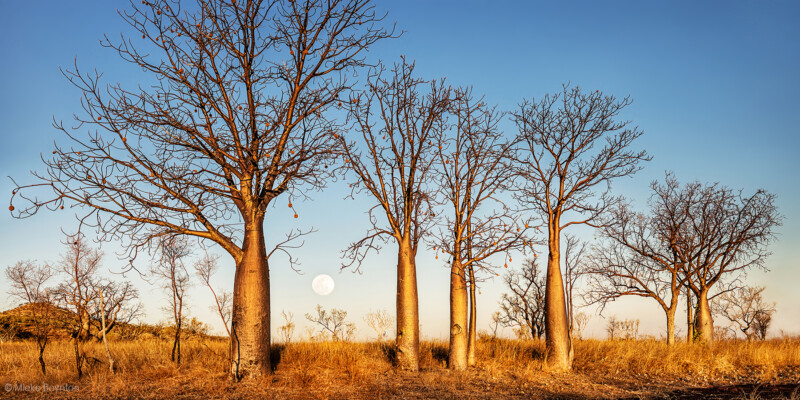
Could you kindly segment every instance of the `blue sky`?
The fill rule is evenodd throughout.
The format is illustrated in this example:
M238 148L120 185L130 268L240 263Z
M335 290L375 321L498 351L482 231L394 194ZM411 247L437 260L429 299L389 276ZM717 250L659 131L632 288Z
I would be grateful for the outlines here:
M717 182L749 192L762 188L777 194L780 211L786 217L768 263L769 273L754 271L748 278L752 284L767 285L767 298L778 303L774 329L800 333L800 296L797 292L800 231L800 158L796 155L800 145L800 4L788 1L756 2L723 1L711 2L576 1L554 2L520 1L378 1L377 4L405 33L401 38L375 46L369 55L391 64L402 54L417 61L417 71L425 78L445 77L453 85L469 85L505 110L511 110L523 99L558 90L563 82L635 99L624 115L646 132L637 144L655 157L637 176L614 182L614 191L645 205L648 183L671 169L681 181ZM59 67L70 68L75 57L82 69L102 70L108 82L135 83L139 72L99 45L99 38L128 32L115 11L128 7L127 1L88 1L74 2L37 1L3 2L0 18L0 134L0 191L7 202L12 186L7 176L29 182L28 171L41 168L40 154L49 152L54 140L61 140L51 124L53 118L68 122L73 112L80 110L79 95L60 74ZM277 238L291 226L312 227L318 230L296 254L301 258L303 274L296 274L280 258L272 261L273 311L293 311L297 322L318 303L348 310L364 336L367 329L360 319L370 309L394 309L394 248L388 245L382 253L368 259L361 275L339 271L339 251L363 231L368 199L344 200L342 183L333 183L327 191L313 194L310 202L297 204L302 218L294 221L284 207L277 206L267 217L267 234ZM0 215L0 267L22 259L57 260L61 228L70 232L76 225L70 211L55 214L46 212L24 221L14 220L5 212ZM418 257L423 337L445 337L447 314L447 270L431 254L423 253ZM612 307L606 314L642 319L644 331L658 335L663 329L663 316L653 302L636 299ZM479 300L479 328L485 328L503 290L500 280L484 282ZM166 318L160 310L160 292L128 274L139 285L150 321ZM208 308L210 296L198 286L191 293L196 303L189 312L218 327ZM317 296L309 289L312 277L326 272L335 278L338 288L327 297ZM231 287L233 263L223 255L223 268L217 278L218 286ZM114 243L103 244L108 269L118 270ZM589 328L600 336L605 321L595 316ZM505 124L506 134L514 135L513 125ZM7 283L0 279L0 292L7 292ZM0 308L13 305L7 299Z

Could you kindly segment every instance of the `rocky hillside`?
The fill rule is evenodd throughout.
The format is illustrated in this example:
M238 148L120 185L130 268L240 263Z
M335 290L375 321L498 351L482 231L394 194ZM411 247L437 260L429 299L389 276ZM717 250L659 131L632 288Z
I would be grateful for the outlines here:
M17 340L24 340L33 338L35 334L35 325L32 317L35 307L51 307L46 314L51 315L51 339L69 339L73 332L74 317L70 312L62 308L51 305L31 304L26 304L0 313L0 341ZM174 335L175 329L174 325L160 324L156 325L141 323L118 323L108 335L113 338L118 339L158 338L171 339ZM193 318L183 323L184 339L212 337L208 334L208 327L203 323ZM99 339L99 335L94 327L90 332Z

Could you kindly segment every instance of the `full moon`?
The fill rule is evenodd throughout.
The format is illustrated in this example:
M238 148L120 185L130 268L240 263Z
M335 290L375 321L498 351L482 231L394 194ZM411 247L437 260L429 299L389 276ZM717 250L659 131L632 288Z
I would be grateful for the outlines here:
M312 288L317 294L322 295L326 295L330 294L333 290L335 285L332 277L326 274L322 274L315 277L312 282Z

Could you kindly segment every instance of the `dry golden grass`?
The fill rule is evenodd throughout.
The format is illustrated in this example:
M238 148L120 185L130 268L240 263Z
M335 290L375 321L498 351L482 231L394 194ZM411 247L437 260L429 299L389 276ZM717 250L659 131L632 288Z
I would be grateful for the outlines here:
M82 380L76 380L71 343L64 341L53 342L45 353L49 373L43 377L38 368L35 345L27 342L0 343L0 385L75 385L78 391L33 392L0 390L4 398L199 398L497 398L592 398L705 397L716 394L742 398L800 398L800 339L774 340L750 343L738 341L719 342L709 346L680 344L671 348L657 341L603 341L589 340L576 342L574 371L568 375L543 371L543 342L490 339L478 341L478 367L465 372L452 372L446 369L447 341L423 341L421 348L422 371L417 374L397 371L392 368L390 345L375 343L297 343L274 346L275 374L257 382L231 383L225 376L227 342L222 340L186 341L183 347L183 364L177 369L169 359L171 342L154 339L111 343L118 367L116 375L108 372L102 345L95 342L86 346L89 357L97 360Z

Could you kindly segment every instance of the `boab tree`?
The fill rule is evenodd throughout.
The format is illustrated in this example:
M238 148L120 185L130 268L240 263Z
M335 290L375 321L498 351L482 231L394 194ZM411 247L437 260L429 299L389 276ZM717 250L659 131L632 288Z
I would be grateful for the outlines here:
M518 138L519 143L518 166L524 185L517 194L521 203L540 213L548 228L548 260L546 278L545 320L546 342L546 364L554 370L567 370L571 368L572 350L560 262L561 257L560 242L561 231L569 226L579 224L598 225L600 216L617 200L609 194L611 179L632 174L639 170L641 161L650 160L645 151L633 151L628 147L643 133L628 121L618 121L619 113L632 102L628 97L621 99L597 91L586 93L575 87L564 86L560 93L546 95L538 100L523 101L513 116L519 131Z
M398 247L396 311L397 324L396 335L396 357L399 368L417 371L419 367L419 322L416 268L416 256L420 241L428 233L435 214L431 206L434 188L431 182L434 160L444 126L444 116L449 104L451 91L440 82L428 82L413 76L414 66L403 61L395 65L389 77L385 77L385 71L377 71L370 80L367 90L360 96L351 100L350 111L356 138L350 140L340 135L336 135L342 145L344 161L348 171L354 177L351 194L365 193L377 202L368 212L371 227L364 238L352 243L343 253L350 261L343 266L360 265L370 250L380 250L380 242L394 241Z
M678 309L680 296L688 278L677 247L685 232L684 225L688 220L685 207L685 201L689 193L682 191L679 184L672 174L667 174L664 184L653 181L650 186L653 192L649 200L650 212L646 214L634 211L629 203L620 203L607 215L606 222L601 230L604 239L603 244L595 248L591 263L592 285L587 294L593 303L599 303L603 308L609 302L624 296L639 296L655 300L666 314L666 340L669 345L675 344L675 315Z
M494 254L503 254L507 266L509 251L522 246L522 238L528 225L517 221L502 197L514 183L513 170L510 158L513 144L504 140L498 124L503 115L480 98L474 98L470 89L455 90L450 112L455 120L442 142L438 144L438 173L441 187L439 195L450 210L444 213L445 227L437 236L433 250L442 252L450 258L450 338L449 365L451 369L462 370L475 363L474 349L475 343L475 269L480 268L490 269L488 261ZM467 290L467 281L471 284L469 296Z
M370 0L203 0L191 7L177 1L147 0L120 14L136 34L117 42L107 39L102 43L155 80L151 85L128 89L118 85L101 85L100 74L82 74L77 70L64 74L82 93L83 113L75 116L75 128L59 127L72 142L56 148L35 183L17 188L14 192L31 202L15 214L25 217L43 208L57 209L66 204L78 204L106 239L123 239L133 255L155 237L169 234L192 235L218 244L231 255L236 264L230 355L231 374L235 379L271 373L269 353L270 337L269 271L264 224L267 206L280 195L301 196L300 188L322 188L335 142L329 133L339 126L326 117L352 85L346 78L365 64L364 55L371 45L394 34L381 27L383 17L376 15Z
M713 340L713 320L709 304L712 289L732 281L740 274L754 268L763 268L767 257L771 254L767 248L775 237L774 231L781 223L781 217L775 204L775 195L760 189L749 196L716 183L704 185L698 182L684 184L681 208L685 214L685 220L681 228L681 235L674 245L685 274L689 275L686 283L697 301L695 313L695 336L699 341L708 342Z

